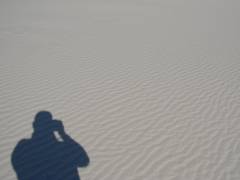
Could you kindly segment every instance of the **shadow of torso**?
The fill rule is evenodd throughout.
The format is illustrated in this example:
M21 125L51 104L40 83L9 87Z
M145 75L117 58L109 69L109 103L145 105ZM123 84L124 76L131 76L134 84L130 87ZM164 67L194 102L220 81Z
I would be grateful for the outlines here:
M14 150L12 157L12 163L15 170L17 174L19 180L80 180L77 168L80 167L86 166L89 162L87 154L81 146L70 139L68 141L60 142L53 138L47 139L35 137L34 136L30 139L25 139L20 141Z

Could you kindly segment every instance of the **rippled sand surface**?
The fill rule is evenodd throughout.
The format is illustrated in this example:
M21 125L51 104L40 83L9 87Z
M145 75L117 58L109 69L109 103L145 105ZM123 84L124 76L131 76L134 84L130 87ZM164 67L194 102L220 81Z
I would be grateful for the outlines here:
M16 176L11 164L11 154L19 139L31 137L33 117L39 110L50 110L54 117L63 121L67 133L85 148L92 160L88 168L78 169L82 180L240 180L240 174L240 42L240 25L239 21L240 11L240 3L232 0L222 1L158 0L143 1L145 0L114 1L106 0L58 1L2 0L0 4L0 157L0 179L9 180L16 180Z

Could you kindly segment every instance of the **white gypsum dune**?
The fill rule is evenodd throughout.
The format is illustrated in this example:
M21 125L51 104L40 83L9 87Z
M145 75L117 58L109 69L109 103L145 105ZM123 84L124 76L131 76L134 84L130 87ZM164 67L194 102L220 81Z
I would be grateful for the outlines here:
M84 147L90 158L89 167L78 169L82 180L240 180L240 63L239 57L240 47L240 2L231 0L226 1L154 0L129 0L117 1L103 0L59 1L1 0L0 5L0 126L0 179L9 180L18 180L11 163L12 152L20 140L31 138L33 130L32 124L36 113L43 110L51 111L53 117L62 121L66 132L73 139ZM27 149L21 157L25 157L28 153ZM23 160L22 167L27 166Z

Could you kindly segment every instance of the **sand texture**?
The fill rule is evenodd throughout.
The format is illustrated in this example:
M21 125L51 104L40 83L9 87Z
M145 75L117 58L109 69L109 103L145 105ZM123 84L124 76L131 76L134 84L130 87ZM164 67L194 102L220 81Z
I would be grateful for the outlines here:
M51 111L54 117L62 121L68 134L85 148L91 160L89 167L78 169L82 180L240 180L240 20L240 2L231 0L207 1L173 0L128 0L119 1L101 0L38 1L22 0L1 0L0 5L0 147L0 180L18 180L11 164L11 153L19 140L31 137L33 120L36 113L41 110Z

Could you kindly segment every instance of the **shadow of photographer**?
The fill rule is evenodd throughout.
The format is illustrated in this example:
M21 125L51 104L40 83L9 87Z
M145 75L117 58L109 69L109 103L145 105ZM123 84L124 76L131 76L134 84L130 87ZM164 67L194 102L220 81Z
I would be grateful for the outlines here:
M57 120L53 120L50 112L46 111L41 111L36 114L33 124L34 131L30 139L24 139L19 141L14 150L12 154L12 164L15 171L19 180L80 180L80 177L78 173L78 167L84 167L88 166L89 162L89 158L86 152L83 147L73 140L70 136L65 133L64 127L61 121ZM57 133L58 137L55 137Z

